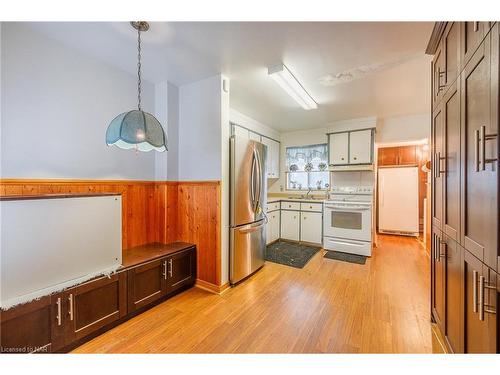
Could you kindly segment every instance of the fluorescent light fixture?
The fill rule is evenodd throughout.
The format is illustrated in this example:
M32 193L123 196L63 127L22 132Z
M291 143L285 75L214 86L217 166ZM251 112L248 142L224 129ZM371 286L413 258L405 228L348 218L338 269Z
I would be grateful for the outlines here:
M268 68L268 74L298 103L306 110L315 109L319 106L317 104L314 100L307 92L293 75L284 64L281 63Z

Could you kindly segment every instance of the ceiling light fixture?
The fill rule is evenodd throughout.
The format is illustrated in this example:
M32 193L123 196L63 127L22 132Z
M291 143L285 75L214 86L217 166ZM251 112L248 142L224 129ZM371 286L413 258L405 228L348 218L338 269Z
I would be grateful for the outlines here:
M138 109L125 112L114 118L109 125L106 134L106 142L108 146L113 145L123 149L134 149L137 151L149 151L154 150L162 152L167 150L167 140L163 129L160 123L152 114L142 111L141 106L141 32L149 30L149 24L143 20L138 22L131 22L132 27L138 31L138 61L137 65L138 73Z
M316 109L318 105L284 64L281 63L268 68L268 73L282 88L284 90L298 103L306 110Z

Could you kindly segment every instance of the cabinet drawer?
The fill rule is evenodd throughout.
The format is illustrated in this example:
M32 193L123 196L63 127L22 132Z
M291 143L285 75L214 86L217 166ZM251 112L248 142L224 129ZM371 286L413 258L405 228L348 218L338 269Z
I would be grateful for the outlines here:
M284 210L300 210L300 202L281 202L281 209Z
M301 211L310 211L321 212L323 207L322 203L301 203L300 206Z
M268 203L266 208L266 212L270 212L272 211L279 210L280 208L280 202L271 202L273 203Z

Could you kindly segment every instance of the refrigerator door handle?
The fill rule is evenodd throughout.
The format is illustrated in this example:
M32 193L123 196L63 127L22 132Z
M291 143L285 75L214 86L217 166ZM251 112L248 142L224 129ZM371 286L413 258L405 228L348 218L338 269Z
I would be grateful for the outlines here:
M256 162L258 171L257 175L258 175L257 185L258 189L258 193L256 195L256 200L255 211L257 211L261 203L262 183L262 168L260 156L259 152L255 149L254 150L256 158Z
M252 156L251 170L250 181L251 199L252 209L255 210L255 170L256 160L255 155L255 151L254 149Z
M238 229L238 232L245 234L254 232L258 230L264 226L265 224L265 220L257 225L254 225L241 228Z

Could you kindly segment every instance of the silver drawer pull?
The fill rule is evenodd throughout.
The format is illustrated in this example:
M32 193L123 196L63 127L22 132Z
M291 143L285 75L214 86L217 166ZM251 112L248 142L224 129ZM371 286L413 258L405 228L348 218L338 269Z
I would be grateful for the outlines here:
M70 320L73 321L74 317L74 312L73 307L74 303L73 294L70 294L68 298L69 306L69 312Z
M476 313L478 312L477 305L477 283L478 271L473 270L473 282L472 280L473 287L473 312Z
M56 317L58 326L61 326L62 321L61 314L61 298L59 297L58 296L56 304L57 306L57 315Z
M173 275L173 264L172 259L169 259L169 277L172 277Z
M485 278L484 276L480 276L479 279L479 319L480 321L484 321L484 288Z
M163 263L163 274L162 274L165 280L167 279L167 262L166 259Z

